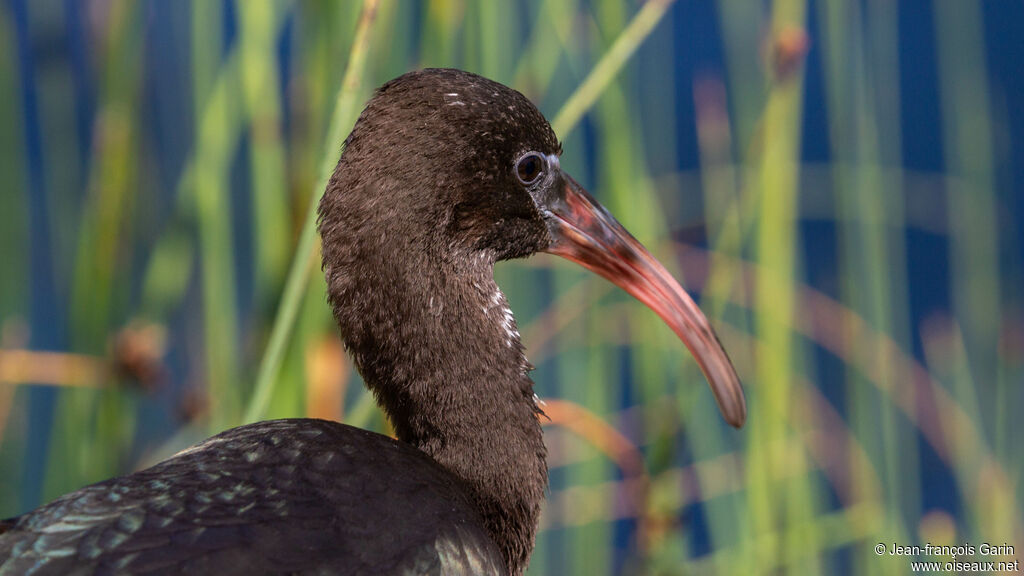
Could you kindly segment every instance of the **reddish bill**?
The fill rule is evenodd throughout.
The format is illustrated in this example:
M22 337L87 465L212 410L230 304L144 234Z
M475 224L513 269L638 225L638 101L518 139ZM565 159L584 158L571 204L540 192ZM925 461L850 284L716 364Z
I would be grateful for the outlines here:
M577 263L609 280L651 308L674 331L693 354L706 377L725 420L734 427L741 427L747 418L744 394L734 367L707 319L692 299L658 261L588 193L566 174L564 196L547 206L549 227L555 241L546 251Z

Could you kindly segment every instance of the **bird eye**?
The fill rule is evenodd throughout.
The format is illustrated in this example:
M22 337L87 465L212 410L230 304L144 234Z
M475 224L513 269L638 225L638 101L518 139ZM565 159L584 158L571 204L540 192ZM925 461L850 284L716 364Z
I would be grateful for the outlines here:
M530 152L518 160L516 167L516 174L521 183L525 185L530 185L536 182L542 173L545 166L544 158L538 153Z

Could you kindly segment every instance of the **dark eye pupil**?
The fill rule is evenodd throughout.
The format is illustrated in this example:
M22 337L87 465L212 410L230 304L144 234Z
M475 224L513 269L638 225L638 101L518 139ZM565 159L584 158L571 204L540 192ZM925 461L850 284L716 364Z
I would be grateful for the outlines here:
M532 184L539 176L542 170L543 162L540 156L536 154L529 154L521 159L517 165L517 175L521 182L525 184Z

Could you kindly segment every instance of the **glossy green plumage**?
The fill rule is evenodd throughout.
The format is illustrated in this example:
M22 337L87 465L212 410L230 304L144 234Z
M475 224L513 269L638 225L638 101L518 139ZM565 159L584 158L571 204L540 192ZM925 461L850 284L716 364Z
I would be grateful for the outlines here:
M393 439L341 424L318 420L296 419L263 422L229 430L146 470L95 484L64 496L28 514L6 521L7 530L0 535L0 575L43 574L350 574L504 574L502 556L482 528L480 515L464 494L460 482L423 453Z

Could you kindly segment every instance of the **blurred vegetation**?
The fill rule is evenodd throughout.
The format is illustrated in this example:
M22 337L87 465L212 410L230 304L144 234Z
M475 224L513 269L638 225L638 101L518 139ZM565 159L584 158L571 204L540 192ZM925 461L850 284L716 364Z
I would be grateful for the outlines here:
M541 397L548 398L551 487L531 574L907 573L907 559L875 556L874 544L1010 544L1024 550L1022 423L1024 360L1019 214L1007 173L1008 110L1021 103L991 88L981 3L938 0L929 6L937 91L923 112L899 94L909 52L931 51L901 37L901 7L891 2L703 2L580 0L381 2L371 20L359 2L297 1L13 1L0 8L0 124L0 174L0 484L0 517L17 514L71 489L152 463L214 432L252 419L312 415L387 432L386 424L344 354L327 307L310 214L350 126L374 87L412 68L449 65L474 71L520 89L541 107L565 142L562 163L701 298L746 384L750 418L740 432L723 424L693 359L654 315L598 278L547 257L501 264L496 273L517 314ZM942 159L933 169L908 168L904 144L932 136L901 133L906 114L928 115Z

